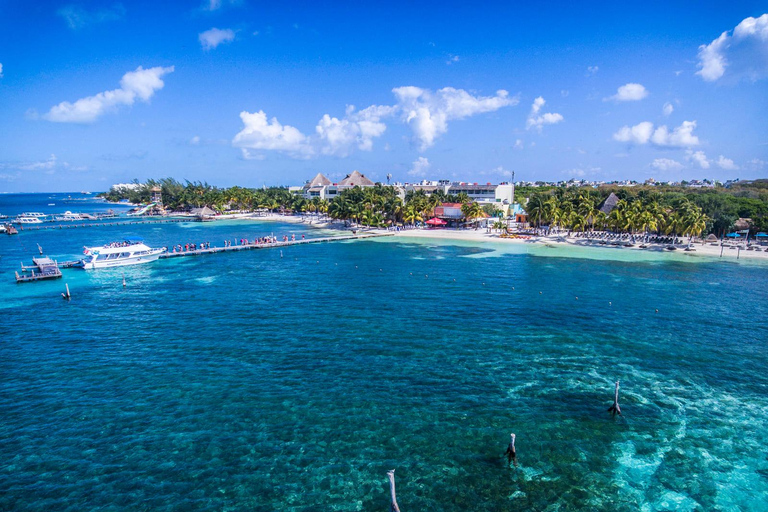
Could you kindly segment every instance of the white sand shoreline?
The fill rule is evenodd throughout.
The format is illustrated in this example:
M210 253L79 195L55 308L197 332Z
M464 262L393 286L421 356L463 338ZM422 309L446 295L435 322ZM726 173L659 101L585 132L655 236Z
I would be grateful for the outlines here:
M647 254L670 255L679 260L681 256L692 257L702 257L727 260L747 259L768 262L768 252L740 250L732 246L723 246L721 259L721 245L714 246L706 243L696 242L692 246L695 251L688 252L684 251L686 245L677 245L677 250L671 251L665 249L666 245L652 244L645 248L639 247L639 242L633 247L625 247L607 246L595 243L588 243L586 239L569 237L563 234L544 236L533 236L529 239L511 238L501 238L498 233L489 233L484 229L406 229L395 232L395 238L438 240L456 240L480 244L525 245L543 247L577 248L600 251L602 255L609 254L613 251L620 253L634 251ZM296 216L285 216L278 214L270 214L265 216L249 217L250 220L275 221L303 224L312 228L349 231L351 229L368 232L393 232L381 229L355 227L347 225L340 221L329 221L325 219L307 218Z

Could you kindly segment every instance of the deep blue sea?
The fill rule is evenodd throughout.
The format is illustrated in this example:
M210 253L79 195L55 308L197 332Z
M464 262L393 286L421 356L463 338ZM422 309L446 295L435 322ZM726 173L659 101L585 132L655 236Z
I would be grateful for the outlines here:
M596 248L580 252L536 246L393 238L290 247L253 251L163 260L148 265L91 271L65 268L63 280L16 285L12 272L39 252L64 261L80 256L83 248L128 236L141 236L152 246L289 234L316 236L329 233L301 225L250 220L28 231L0 238L0 511L316 511L384 511L390 506L386 470L396 469L398 501L402 511L648 510L767 510L768 504L768 265ZM0 213L41 210L49 195L0 195ZM503 456L511 431L517 435L518 467L510 467ZM615 380L621 380L621 417L609 415ZM105 205L87 202L54 210L103 211ZM70 302L60 298L66 282L73 294Z

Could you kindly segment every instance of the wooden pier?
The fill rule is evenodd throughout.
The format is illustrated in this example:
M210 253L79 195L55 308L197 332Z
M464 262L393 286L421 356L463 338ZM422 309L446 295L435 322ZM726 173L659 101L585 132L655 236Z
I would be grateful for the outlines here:
M235 245L224 247L215 247L185 251L169 252L160 255L161 259L189 256L195 256L225 252L261 249L278 248L309 244L330 242L348 240L354 240L387 236L394 236L395 233L389 232L385 233L366 233L315 238L310 238L299 240L294 240L265 243L250 243L239 245Z
M61 278L62 274L59 268L59 264L57 261L44 257L33 258L33 266L29 266L21 265L22 273L15 272L17 283L37 281L41 280Z
M231 252L260 249L280 248L301 245L350 240L356 240L389 236L394 236L394 232L384 233L365 233L345 235L263 243L251 243L221 247L215 247L185 251L169 252L163 254L158 258L163 259ZM76 260L60 262L46 258L33 258L34 266L22 266L22 273L16 272L16 283L36 281L63 277L60 269L78 267L80 262Z

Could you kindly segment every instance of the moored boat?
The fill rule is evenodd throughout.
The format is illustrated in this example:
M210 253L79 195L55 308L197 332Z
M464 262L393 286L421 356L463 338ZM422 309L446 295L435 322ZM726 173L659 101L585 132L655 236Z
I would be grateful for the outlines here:
M91 247L86 247L84 251L86 257L81 260L79 266L85 269L90 269L105 268L140 264L155 261L160 257L160 255L166 252L168 248L152 248L144 244L142 240L137 238L130 238L120 242L111 243L103 246Z
M13 222L17 224L39 224L43 222L39 217L26 214L21 214L15 218Z
M55 219L57 221L78 221L83 220L83 216L77 213L73 213L70 211L66 211L64 214L56 216Z

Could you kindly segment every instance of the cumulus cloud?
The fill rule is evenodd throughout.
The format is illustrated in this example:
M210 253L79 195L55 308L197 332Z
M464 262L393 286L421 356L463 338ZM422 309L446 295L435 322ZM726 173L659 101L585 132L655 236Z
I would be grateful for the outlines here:
M734 29L731 35L727 30L707 45L700 45L698 55L697 73L704 81L715 81L720 79L726 74L726 70L730 69L729 74L738 79L745 77L754 81L768 76L768 14L764 14L758 18L748 17L741 21Z
M382 135L386 130L386 124L382 123L383 118L392 116L395 112L395 107L374 105L355 113L355 106L347 106L346 115L343 119L338 119L327 114L320 120L315 129L317 134L323 142L322 153L330 155L347 156L354 145L362 151L371 151L373 146L373 139Z
M77 30L86 26L99 23L121 19L125 15L126 11L122 4L118 3L109 8L90 11L76 5L70 5L63 7L56 12L65 20L70 29Z
M461 120L482 113L495 111L503 107L515 105L519 102L518 98L510 98L507 91L503 90L497 91L496 95L487 97L473 95L464 90L448 87L440 89L435 92L412 86L407 86L392 89L398 101L397 107L400 111L403 121L409 125L422 151L432 146L439 136L447 132L449 120Z
M658 158L653 161L650 166L655 170L664 171L676 171L684 168L683 164L672 159L664 158Z
M686 150L686 160L691 161L698 165L701 169L709 169L710 165L710 162L703 151L698 151L694 152L691 150Z
M662 109L664 116L668 116L674 111L674 107L671 103L667 102L663 105L663 109Z
M85 167L81 167L73 166L66 162L59 161L55 154L51 154L50 157L45 160L28 162L6 162L0 163L0 169L14 169L20 171L30 171L34 172L38 171L42 171L48 174L52 174L57 170L65 170L82 171L88 169Z
M296 157L307 157L312 155L313 151L307 137L296 128L288 125L283 125L274 117L268 122L266 113L262 111L251 113L244 111L239 114L244 127L233 139L233 145L240 148L264 150L273 150L288 153Z
M234 6L241 4L241 0L205 0L202 2L201 9L204 11L214 12L220 9L225 5Z
M428 170L430 169L431 165L427 158L423 157L417 157L419 158L412 163L412 167L410 171L408 171L408 175L416 177L422 177L426 176Z
M728 170L738 170L739 166L734 163L733 160L726 158L722 155L720 155L716 163L721 169Z
M215 48L221 44L232 42L235 38L235 32L231 29L219 29L214 27L199 34L199 40L203 49L207 51Z
M699 138L692 133L696 126L696 121L685 121L679 126L670 131L666 125L659 126L654 130L654 124L646 121L631 127L625 126L619 129L613 136L614 140L640 145L651 143L659 147L674 147L681 148L695 146L699 144Z
M147 103L155 92L164 87L163 76L174 71L174 67L157 67L146 69L140 66L136 70L126 73L121 80L119 89L102 92L95 95L80 99L73 103L66 101L52 107L48 113L42 117L48 121L57 122L88 123L93 122L106 112L111 111L122 105L131 106L137 99Z
M246 148L240 148L241 150L242 159L250 161L251 160L264 160L265 156L262 154L257 153L253 153Z
M558 113L546 113L540 114L540 110L546 102L541 95L534 100L528 117L526 121L526 129L536 128L540 133L544 125L555 124L563 121L564 119L562 115Z
M347 157L353 150L372 151L374 139L382 136L387 128L386 119L398 115L403 123L409 126L422 151L432 146L437 138L448 130L448 121L464 119L477 114L494 111L505 106L518 104L518 98L509 98L508 92L501 90L491 97L474 96L463 90L447 87L434 92L416 87L410 86L392 89L397 101L395 105L373 105L357 112L354 106L347 107L344 117L339 118L326 114L318 121L313 136L308 136L291 126L283 126L274 117L269 124L263 111L254 113L242 112L240 116L244 124L243 130L235 136L232 145L243 148L283 151L293 157L306 158L320 154Z
M643 85L636 83L628 83L619 87L615 95L605 98L604 101L614 101L618 102L629 101L638 101L643 99L648 96L648 92Z

